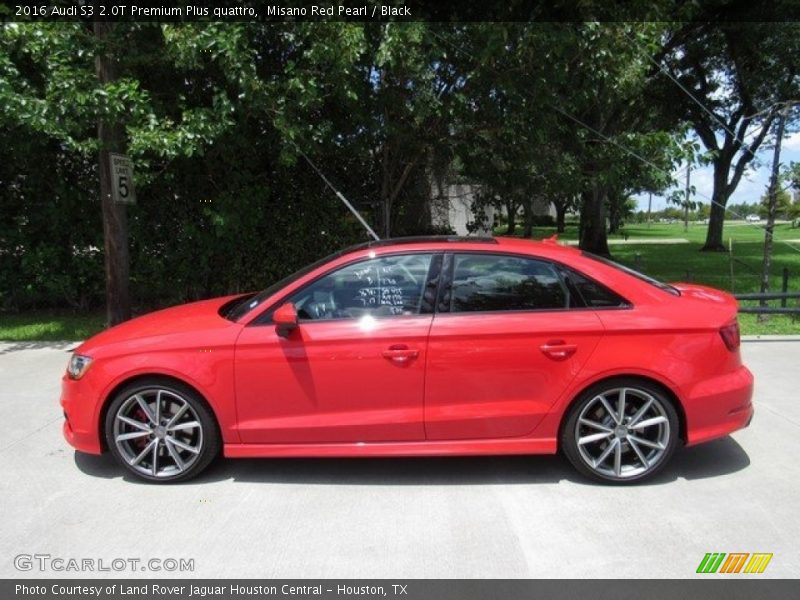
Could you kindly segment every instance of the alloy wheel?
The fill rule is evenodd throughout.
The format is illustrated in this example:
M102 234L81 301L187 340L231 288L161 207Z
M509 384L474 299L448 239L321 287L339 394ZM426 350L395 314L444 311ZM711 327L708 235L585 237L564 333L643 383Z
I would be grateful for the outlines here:
M605 390L593 396L582 408L575 424L574 434L579 456L589 469L603 478L619 480L638 478L654 469L663 461L669 447L672 433L667 411L662 400L645 390L632 387L621 387Z
M113 440L122 458L132 470L149 478L169 479L176 478L191 469L202 454L204 441L202 421L188 400L174 391L161 388L149 388L136 391L123 401L114 417L112 430Z

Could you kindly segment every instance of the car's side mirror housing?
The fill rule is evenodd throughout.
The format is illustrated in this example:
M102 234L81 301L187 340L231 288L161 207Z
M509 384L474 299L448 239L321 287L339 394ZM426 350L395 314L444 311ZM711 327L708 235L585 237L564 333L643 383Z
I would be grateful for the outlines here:
M282 337L287 337L298 325L298 317L296 309L293 303L289 302L282 305L273 313L272 320L276 327L277 334Z

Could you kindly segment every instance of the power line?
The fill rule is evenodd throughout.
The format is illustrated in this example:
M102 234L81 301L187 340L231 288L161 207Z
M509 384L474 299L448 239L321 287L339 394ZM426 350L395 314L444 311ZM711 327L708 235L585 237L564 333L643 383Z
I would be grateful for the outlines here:
M375 240L380 240L380 238L361 215L358 211L347 199L327 178L324 174L308 156L292 141L292 143L297 151L308 163L324 182L345 205Z

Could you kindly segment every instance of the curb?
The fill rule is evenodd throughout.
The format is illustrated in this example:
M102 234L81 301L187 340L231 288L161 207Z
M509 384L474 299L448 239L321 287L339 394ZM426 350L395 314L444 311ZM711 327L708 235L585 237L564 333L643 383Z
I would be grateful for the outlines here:
M800 335L747 335L741 336L742 342L800 342Z

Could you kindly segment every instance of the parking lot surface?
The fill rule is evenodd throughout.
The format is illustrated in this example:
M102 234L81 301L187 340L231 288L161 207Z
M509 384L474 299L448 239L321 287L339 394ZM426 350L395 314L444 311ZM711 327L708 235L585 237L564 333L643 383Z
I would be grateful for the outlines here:
M115 559L194 559L193 572L138 573L150 577L468 578L541 577L692 577L705 552L767 552L775 555L762 577L800 577L800 341L770 340L744 342L743 358L756 376L755 417L750 428L706 445L680 450L653 483L628 487L597 486L579 477L561 456L473 458L219 460L204 476L185 484L163 486L141 483L123 474L109 456L97 457L75 453L61 437L60 381L72 343L0 343L0 485L2 524L0 531L0 577L72 577L137 576L137 572L18 571L14 557L23 554L47 554L55 558L91 559L107 566Z

